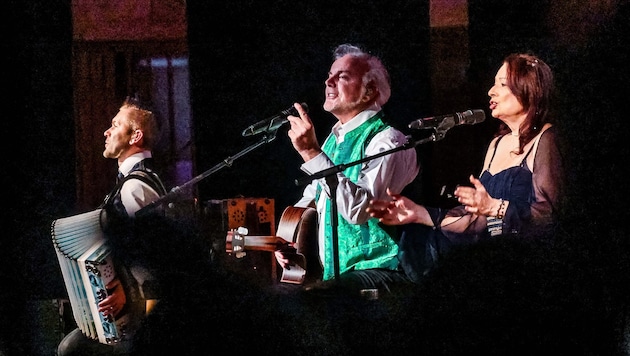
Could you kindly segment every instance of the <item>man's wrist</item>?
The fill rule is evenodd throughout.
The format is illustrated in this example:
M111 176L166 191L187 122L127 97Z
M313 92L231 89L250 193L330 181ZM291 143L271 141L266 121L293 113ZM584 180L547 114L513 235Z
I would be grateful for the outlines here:
M303 158L304 162L307 162L321 154L323 152L319 149L305 149L307 150L303 150L299 151L300 156Z

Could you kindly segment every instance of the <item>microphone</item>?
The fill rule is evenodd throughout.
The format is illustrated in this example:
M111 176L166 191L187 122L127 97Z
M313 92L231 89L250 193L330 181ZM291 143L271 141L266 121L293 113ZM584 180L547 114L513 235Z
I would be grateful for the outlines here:
M485 121L485 112L479 108L474 110L467 110L463 112L457 112L454 114L443 115L431 117L422 118L411 122L408 127L412 129L434 128L445 129L449 129L454 126L465 124L476 124Z
M253 124L248 127L242 132L242 136L244 137L275 131L283 125L289 122L287 118L290 115L295 116L299 116L299 112L292 106L287 109L282 111L278 114L266 119ZM302 108L308 113L308 107L306 103L301 103Z

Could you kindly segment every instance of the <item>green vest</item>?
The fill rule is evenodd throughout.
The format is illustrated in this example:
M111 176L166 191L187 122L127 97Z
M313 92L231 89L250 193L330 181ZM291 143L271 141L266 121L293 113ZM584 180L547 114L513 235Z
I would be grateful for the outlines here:
M352 270L379 268L394 270L399 266L397 258L398 248L395 238L396 227L381 225L376 217L369 219L366 223L359 225L349 223L338 213L339 272L343 273ZM343 142L339 146L331 133L321 148L335 165L344 164L356 161L365 157L365 149L374 135L390 127L382 121L382 111L361 125L345 135ZM334 279L334 266L332 242L332 229L330 215L331 210L330 199L326 201L325 227L325 242L324 271L323 280ZM347 168L343 172L353 183L358 180L362 164L357 164Z

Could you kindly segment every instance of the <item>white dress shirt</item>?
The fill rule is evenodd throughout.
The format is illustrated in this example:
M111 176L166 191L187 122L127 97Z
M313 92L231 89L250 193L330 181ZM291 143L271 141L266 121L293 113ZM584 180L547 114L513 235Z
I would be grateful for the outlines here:
M120 193L121 201L130 217L134 217L137 211L159 198L159 193L154 190L151 186L138 179L130 179L123 184ZM144 159L153 157L150 151L144 151L132 155L125 159L119 167L119 171L125 176L129 174L134 165Z

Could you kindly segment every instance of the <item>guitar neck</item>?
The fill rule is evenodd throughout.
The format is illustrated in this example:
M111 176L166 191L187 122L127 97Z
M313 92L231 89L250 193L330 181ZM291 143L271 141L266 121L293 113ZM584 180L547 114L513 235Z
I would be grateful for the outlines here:
M287 246L291 244L289 242L278 236L249 236L241 234L238 231L234 230L228 232L228 235L226 239L226 252L230 253L235 252L240 252L247 250L267 251L272 252Z
M297 230L306 208L294 207L287 207L282 215L278 228L277 236L248 236L246 230L237 229L228 231L226 239L226 252L230 253L235 252L243 252L246 250L268 251L272 252L289 245L295 242Z

